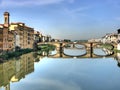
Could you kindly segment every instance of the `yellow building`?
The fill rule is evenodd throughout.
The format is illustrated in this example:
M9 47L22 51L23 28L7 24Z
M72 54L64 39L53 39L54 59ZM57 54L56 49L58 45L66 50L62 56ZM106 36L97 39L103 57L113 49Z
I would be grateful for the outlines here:
M9 19L10 14L7 12L5 12L4 15L4 24L0 24L0 52L4 51L8 51L15 50L15 48L20 47L18 48L24 49L28 48L33 49L34 41L34 28L29 27L25 25L25 23L18 22L16 23L11 23L11 24L9 23L10 19L9 21L10 17Z
M14 32L8 31L8 49L9 51L13 51L15 48L15 43Z
M32 49L33 47L34 39L34 35L33 37L34 33L34 29L25 25L24 23L19 22L17 23L11 23L10 26L10 31L15 31L15 35L16 33L15 38L15 46L17 46L21 48L21 49L30 48Z
M9 27L10 31L14 31L15 33L15 47L17 47L24 48L23 43L24 43L23 40L23 33L24 27L24 23L11 23L10 25L10 29Z
M24 28L24 48L33 48L34 40L34 29L30 27L26 26Z

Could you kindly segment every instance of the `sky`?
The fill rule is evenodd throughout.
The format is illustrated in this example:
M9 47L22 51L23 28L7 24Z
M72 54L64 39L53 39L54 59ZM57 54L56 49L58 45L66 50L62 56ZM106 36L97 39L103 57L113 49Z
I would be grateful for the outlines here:
M26 25L31 27L45 35L50 35L53 37L51 38L60 39L67 39L76 40L87 39L100 38L104 36L105 34L110 33L117 33L117 29L119 29L120 27L120 0L0 0L0 23L4 23L3 20L3 13L6 11L10 13L10 22L24 22Z

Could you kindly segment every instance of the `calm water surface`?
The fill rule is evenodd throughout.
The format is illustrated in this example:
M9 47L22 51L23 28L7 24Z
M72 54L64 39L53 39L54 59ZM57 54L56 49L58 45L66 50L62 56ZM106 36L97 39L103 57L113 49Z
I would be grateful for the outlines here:
M15 60L10 60L10 61L3 64L0 64L0 90L120 90L120 69L118 65L118 63L120 60L119 54L117 54L113 57L104 58L106 57L100 58L55 58L51 58L33 55L33 53L29 53L31 54L27 54L20 57L22 58Z

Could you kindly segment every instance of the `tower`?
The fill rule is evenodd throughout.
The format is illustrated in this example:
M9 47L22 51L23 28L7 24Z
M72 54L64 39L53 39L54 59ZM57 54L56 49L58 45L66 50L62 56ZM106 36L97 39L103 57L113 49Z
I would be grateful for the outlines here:
M4 22L3 35L3 51L7 51L8 49L9 44L8 46L9 43L8 42L8 37L9 25L9 13L8 12L4 12Z
M10 14L8 12L4 12L4 26L9 27L9 18Z

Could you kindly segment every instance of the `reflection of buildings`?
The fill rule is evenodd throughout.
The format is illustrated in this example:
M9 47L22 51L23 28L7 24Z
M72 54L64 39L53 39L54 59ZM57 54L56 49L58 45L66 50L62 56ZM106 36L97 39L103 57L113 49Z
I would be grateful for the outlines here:
M117 60L119 68L120 66L120 53L117 53L115 59Z
M1 86L6 87L3 89L7 90L10 90L10 84L9 86L10 82L17 82L21 79L23 78L28 74L34 71L34 62L33 53L29 53L24 55L22 55L17 61L16 59L10 60L4 63L1 63L0 66L0 87L3 87Z
M104 54L110 55L114 52L109 50L110 49L103 48L102 50L106 53Z

